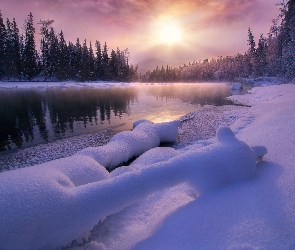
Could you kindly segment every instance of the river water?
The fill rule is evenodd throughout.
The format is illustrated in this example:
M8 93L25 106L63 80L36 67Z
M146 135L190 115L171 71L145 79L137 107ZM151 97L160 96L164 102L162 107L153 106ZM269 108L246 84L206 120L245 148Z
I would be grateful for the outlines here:
M190 112L198 110L207 105L219 106L234 104L225 98L231 95L228 85L212 83L204 84L180 84L152 85L116 86L105 88L77 87L68 87L60 86L41 88L23 88L0 89L0 151L9 150L15 148L21 148L53 141L60 139L98 131L107 128L111 128L119 131L132 129L133 122L139 119L147 119L153 122L171 121Z

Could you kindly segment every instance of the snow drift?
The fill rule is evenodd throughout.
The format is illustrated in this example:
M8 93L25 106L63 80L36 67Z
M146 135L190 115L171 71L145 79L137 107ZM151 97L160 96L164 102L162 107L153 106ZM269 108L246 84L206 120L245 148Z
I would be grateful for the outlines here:
M31 167L0 173L0 235L1 249L50 249L66 245L78 237L84 232L93 228L99 220L103 220L108 215L113 214L153 193L185 182L193 186L199 195L206 193L234 182L248 179L255 175L257 158L262 156L267 152L264 147L251 148L243 142L236 139L232 131L226 127L220 128L217 133L217 142L198 148L192 147L182 150L155 148L143 154L130 166L117 169L115 174L109 174L102 163L112 166L127 159L132 155L137 155L159 143L161 136L166 140L175 139L175 129L179 123L175 122L160 125L142 122L130 133L122 133L113 137L109 144L103 147L87 149L74 156ZM169 127L171 133L169 138Z
M120 164L126 162L133 157L139 156L146 151L152 148L159 146L161 142L172 142L176 140L178 133L178 128L181 122L178 120L170 122L166 122L155 124L149 121L145 120L140 120L134 123L134 129L131 131L126 131L119 133L112 137L109 143L103 146L97 147L90 147L83 150L78 153L78 155L87 155L95 159L99 163L108 169L112 170L113 169Z

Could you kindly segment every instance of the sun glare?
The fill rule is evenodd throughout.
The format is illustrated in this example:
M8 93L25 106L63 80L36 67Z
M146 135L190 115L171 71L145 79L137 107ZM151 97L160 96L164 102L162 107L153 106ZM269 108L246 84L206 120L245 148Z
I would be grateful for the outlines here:
M172 45L180 42L181 40L181 36L182 34L181 29L177 23L170 22L166 22L159 26L158 41L163 44Z

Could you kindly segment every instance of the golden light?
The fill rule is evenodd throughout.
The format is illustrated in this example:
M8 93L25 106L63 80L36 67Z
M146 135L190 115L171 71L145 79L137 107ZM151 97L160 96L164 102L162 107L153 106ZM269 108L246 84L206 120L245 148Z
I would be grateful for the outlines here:
M159 43L167 45L173 45L178 43L181 42L182 36L182 31L180 26L176 21L166 20L161 19L163 20L156 22L158 23L154 26L156 30L157 28L157 33L156 42Z

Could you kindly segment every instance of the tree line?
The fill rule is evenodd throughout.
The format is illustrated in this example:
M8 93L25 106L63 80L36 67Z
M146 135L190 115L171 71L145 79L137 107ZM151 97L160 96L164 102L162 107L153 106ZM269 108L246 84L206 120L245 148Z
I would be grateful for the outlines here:
M118 48L108 53L108 47L106 43L102 44L98 41L93 45L85 40L82 43L78 38L75 43L65 41L64 34L61 30L57 35L52 25L54 20L39 20L40 30L39 35L41 36L40 45L40 50L36 50L35 32L32 13L29 14L24 24L24 33L20 34L15 18L11 21L7 18L5 24L0 10L0 80L27 81L35 80L52 81L62 81L66 80L85 81L94 81L98 80L109 81L122 81L129 82L137 79L137 68L129 64L130 52L126 49L122 51Z
M251 78L264 76L275 77L282 77L288 80L295 79L295 0L289 0L278 4L280 13L278 17L274 20L267 37L261 34L256 45L253 33L249 27L248 32L248 41L249 49L243 54L238 54L234 56L230 56L214 58L210 60L206 59L189 63L177 68L167 67L162 66L148 72L140 77L143 82L177 82L181 81L185 82L196 81L233 81L239 78Z

